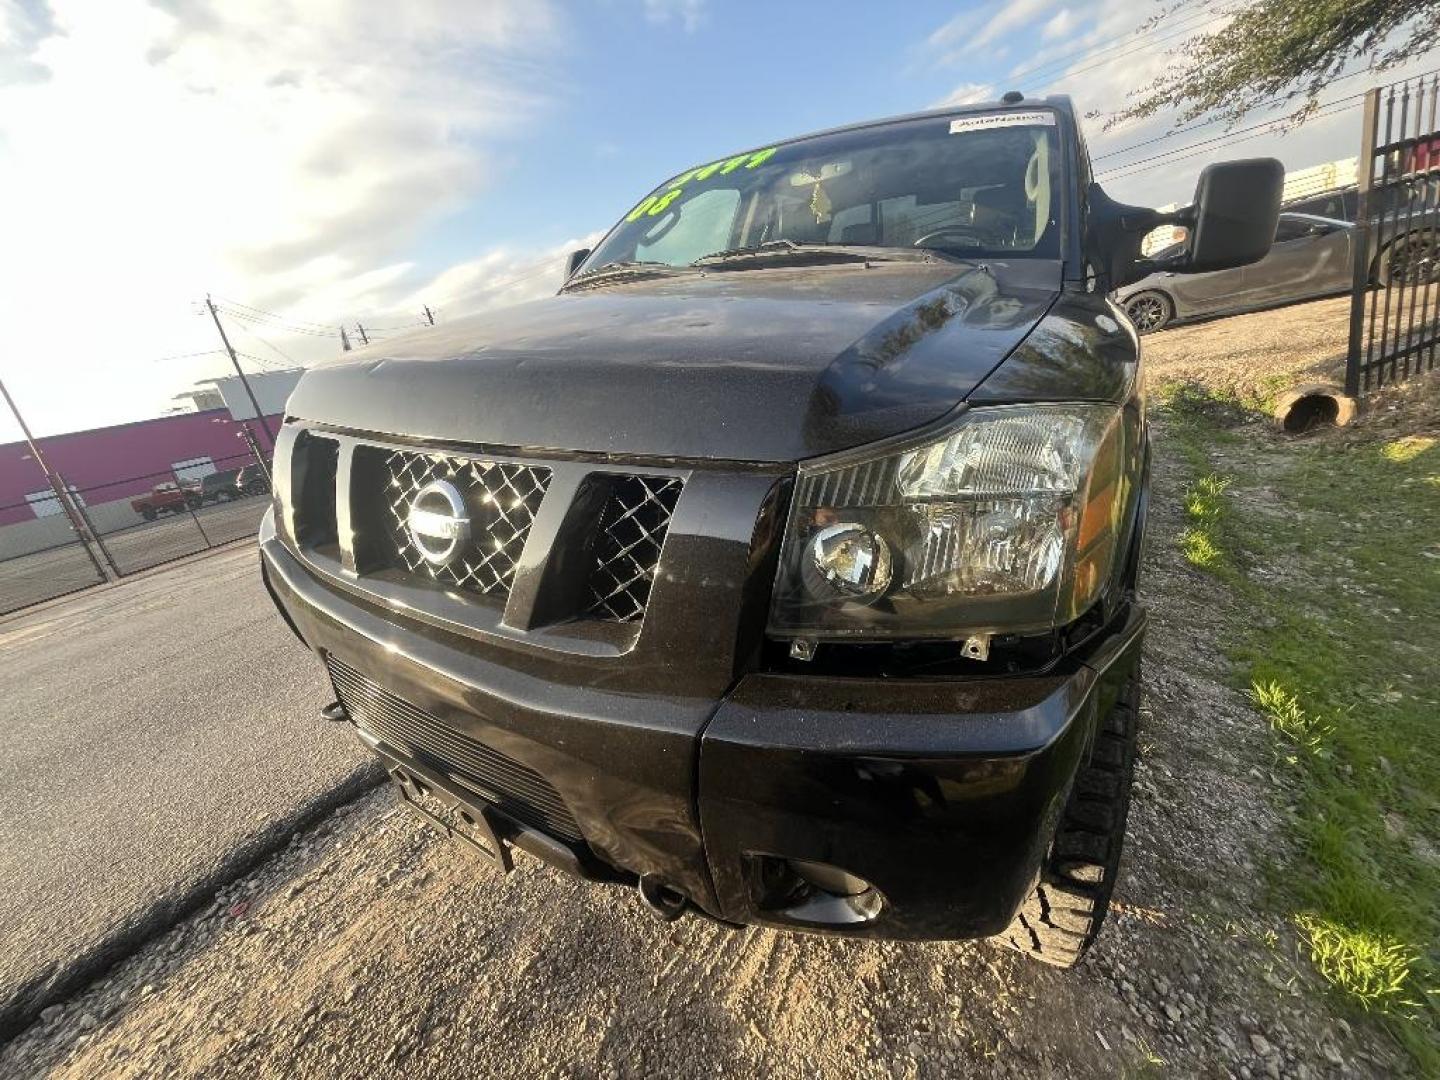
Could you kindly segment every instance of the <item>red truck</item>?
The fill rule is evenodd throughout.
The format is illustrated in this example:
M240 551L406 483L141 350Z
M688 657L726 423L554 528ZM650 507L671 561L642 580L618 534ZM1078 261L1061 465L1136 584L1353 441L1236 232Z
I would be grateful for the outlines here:
M177 513L202 506L203 498L200 482L186 481L182 487L174 482L164 482L155 485L149 493L132 499L131 507L146 520L154 520L162 513Z

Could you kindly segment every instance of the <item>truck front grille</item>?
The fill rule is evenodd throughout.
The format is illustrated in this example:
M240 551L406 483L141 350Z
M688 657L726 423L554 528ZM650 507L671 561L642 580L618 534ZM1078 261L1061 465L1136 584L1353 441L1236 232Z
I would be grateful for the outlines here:
M617 479L601 513L590 580L592 599L590 610L593 616L620 622L634 622L643 618L673 512L681 490L681 481L675 478L630 476Z
M552 475L548 468L510 463L399 450L388 452L364 447L361 452L383 454L385 529L389 542L388 549L397 566L481 595L507 596L522 551ZM438 567L426 561L410 536L407 521L413 499L420 490L435 480L448 480L462 493L471 512L471 538L454 562Z
M560 794L539 773L484 744L448 726L435 717L385 689L332 655L325 658L337 697L359 728L421 765L487 800L508 816L543 833L575 844L583 841L582 833Z
M310 547L321 547L337 543L336 511L338 456L339 446L337 440L321 437L307 432L302 435L293 459L292 488L295 499L295 527L299 542Z
M531 552L541 563L537 597L526 597L546 613L533 627L573 621L606 622L634 628L644 619L684 480L678 476L621 471L558 459L537 462L385 445L341 435L333 437L304 430L297 434L291 461L297 545L340 564L362 588L368 578L427 592L461 593L492 612L507 607L519 565L545 499L557 498L569 503L556 516L551 550ZM417 508L417 495L439 480L448 483L463 502L465 538L440 561L433 547L429 560L410 532L411 508L435 511L438 493L428 494ZM557 474L566 477L551 496L552 482ZM406 602L423 606L425 597L413 594Z

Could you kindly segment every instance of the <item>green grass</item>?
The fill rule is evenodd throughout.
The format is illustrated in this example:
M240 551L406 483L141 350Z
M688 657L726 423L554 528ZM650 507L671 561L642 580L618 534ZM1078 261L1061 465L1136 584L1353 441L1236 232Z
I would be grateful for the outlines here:
M1231 480L1212 473L1197 480L1187 490L1184 497L1184 505L1189 525L1181 536L1182 553L1188 562L1203 569L1219 571L1226 563L1220 532L1226 513L1224 493Z
M1343 445L1335 440L1286 440L1254 430L1236 431L1246 406L1193 387L1168 387L1160 396L1173 449L1196 478L1184 495L1187 526L1179 541L1184 559L1224 580L1244 611L1224 646L1235 664L1237 679L1275 732L1277 761L1295 780L1295 861L1276 872L1274 898L1293 921L1317 970L1357 1013L1374 1015L1406 1047L1423 1073L1440 1076L1440 787L1440 756L1435 745L1440 714L1440 444L1414 436L1378 444ZM1235 477L1223 480L1214 469L1222 455Z

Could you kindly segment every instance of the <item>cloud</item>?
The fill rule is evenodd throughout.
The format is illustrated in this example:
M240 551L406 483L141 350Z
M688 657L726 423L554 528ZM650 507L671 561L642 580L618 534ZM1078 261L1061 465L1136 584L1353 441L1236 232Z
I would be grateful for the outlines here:
M705 13L705 0L644 0L645 17L652 23L665 24L672 21L679 22L686 32L694 32L702 24Z
M972 63L976 60L976 51L1031 23L1035 18L1050 9L1053 0L1004 0L988 9L991 14L975 29L977 19L974 11L965 11L955 16L929 35L925 47L941 64Z
M927 107L936 109L969 104L986 101L996 96L993 85L983 83L967 82L958 86L943 98L933 103Z
M6 372L26 395L48 430L126 419L155 407L202 371L156 366L149 358L212 346L213 329L194 317L188 303L208 290L326 325L340 314L389 308L425 280L411 261L417 240L439 221L470 204L497 179L496 152L552 107L566 27L545 0L328 0L53 0L51 6L0 0L0 231L7 255L0 263L0 355L27 357L23 370Z
M1069 33L1075 26L1077 21L1072 11L1068 8L1063 8L1043 25L1041 35L1044 40L1053 40Z
M560 287L567 256L576 249L593 247L604 233L597 231L585 236L570 239L541 252L498 249L448 268L398 302L399 310L417 310L426 303L450 319L551 294Z
M54 32L53 21L49 7L43 0L27 3L22 0L0 0L0 86L40 82L49 77L48 69L34 59L34 51L39 42Z

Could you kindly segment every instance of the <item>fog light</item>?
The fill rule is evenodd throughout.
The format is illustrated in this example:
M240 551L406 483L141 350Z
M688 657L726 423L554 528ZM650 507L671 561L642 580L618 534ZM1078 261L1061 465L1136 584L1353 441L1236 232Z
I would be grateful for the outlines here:
M891 583L892 559L889 546L883 538L861 525L853 523L837 523L821 529L811 538L804 570L807 588L817 598L840 596L869 603L882 595Z

